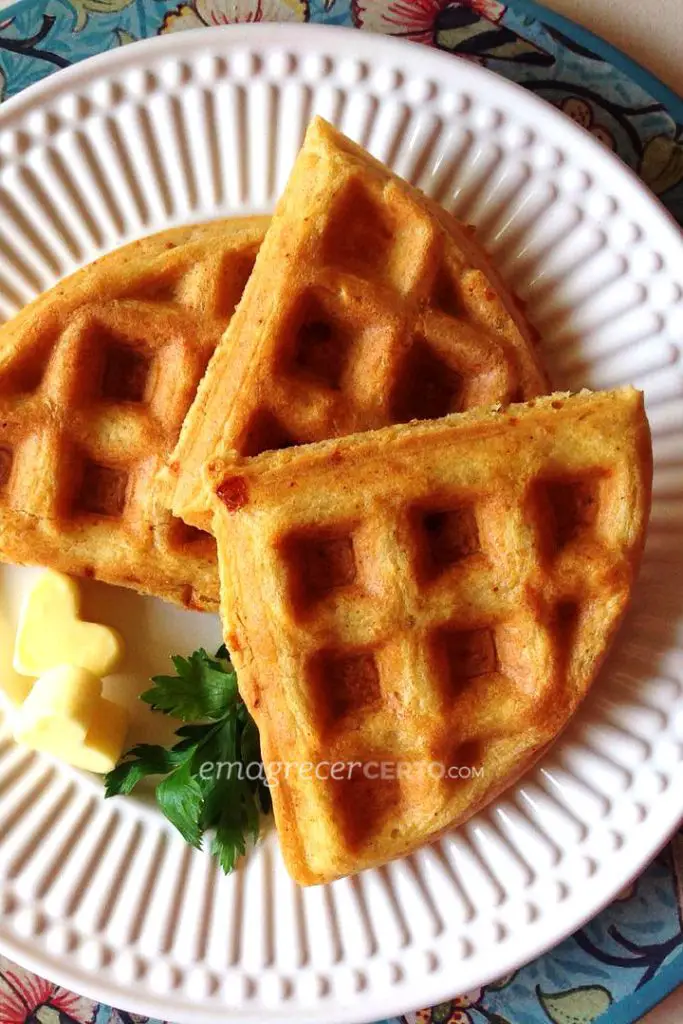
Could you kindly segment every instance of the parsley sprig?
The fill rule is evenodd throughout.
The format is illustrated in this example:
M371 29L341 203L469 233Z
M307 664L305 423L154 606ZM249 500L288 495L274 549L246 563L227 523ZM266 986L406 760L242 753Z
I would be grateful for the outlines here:
M211 851L227 874L233 870L239 857L245 854L247 842L259 838L260 812L269 813L271 806L270 795L261 773L246 770L247 766L260 764L261 756L258 730L238 692L236 675L224 646L211 658L203 648L188 657L172 657L176 675L152 677L153 686L140 697L154 709L180 719L185 723L175 731L179 741L169 749L157 745L139 744L127 752L117 766L105 778L106 797L130 794L143 779L152 776L163 776L156 786L156 799L161 810L189 844L200 849L206 832L212 832ZM244 765L244 770L233 769L229 766Z

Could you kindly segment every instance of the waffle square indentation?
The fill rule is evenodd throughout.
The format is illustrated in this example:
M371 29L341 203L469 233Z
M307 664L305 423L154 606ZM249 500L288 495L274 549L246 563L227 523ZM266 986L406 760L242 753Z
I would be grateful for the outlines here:
M498 670L498 658L494 630L489 628L469 629L464 630L447 626L438 630L435 638L438 651L441 656L446 685L450 692L457 693L464 683L482 676L494 673Z
M534 511L537 516L542 545L548 554L557 554L571 543L583 537L590 536L594 529L599 509L601 480L600 475L592 474L573 478L541 479L534 486L535 492Z
M395 422L437 418L462 409L464 385L463 376L447 365L419 334L414 340L400 367L391 400L392 418Z
M371 651L353 651L349 652L323 651L315 657L311 666L311 675L315 701L326 724L332 724L378 706L381 700L380 678L375 657Z
M81 479L74 505L74 512L98 515L114 518L121 516L125 508L128 474L123 470L86 460L83 467Z
M102 397L110 401L144 403L151 366L151 360L142 352L130 346L118 343L108 344L105 352L102 382Z
M479 531L474 507L470 505L463 505L451 509L418 512L418 522L421 544L424 550L426 568L428 576L437 576L455 564L481 551Z

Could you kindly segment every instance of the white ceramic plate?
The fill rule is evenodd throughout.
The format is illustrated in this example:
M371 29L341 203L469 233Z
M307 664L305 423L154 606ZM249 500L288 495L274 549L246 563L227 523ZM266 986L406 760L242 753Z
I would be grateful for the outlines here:
M678 229L635 178L596 142L543 102L481 69L425 48L338 29L247 26L193 33L126 47L55 76L11 101L0 111L0 314L8 316L63 274L126 241L173 224L273 208L311 115L319 111L445 205L473 223L544 336L547 359L561 386L635 384L646 391L656 451L655 497L647 554L633 610L607 667L575 722L538 767L469 825L404 861L325 888L297 889L286 876L273 833L231 879L221 878L209 857L187 849L150 804L129 799L103 803L98 782L14 747L7 738L0 743L0 946L8 956L84 994L171 1021L365 1021L436 1001L502 975L577 928L643 867L679 822L683 773L683 247ZM88 587L88 612L123 628L130 650L124 689L132 698L172 652L218 643L219 622L111 588ZM1 580L9 633L29 571L6 568ZM149 719L138 719L136 733L148 735Z

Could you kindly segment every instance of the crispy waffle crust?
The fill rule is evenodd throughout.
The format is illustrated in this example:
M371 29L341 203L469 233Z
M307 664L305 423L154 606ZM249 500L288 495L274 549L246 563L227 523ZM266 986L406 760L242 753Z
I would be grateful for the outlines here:
M218 446L245 456L411 420L437 417L474 406L526 399L549 390L536 356L533 335L515 301L497 275L470 231L320 118L312 122L238 310L209 367L184 426L169 468L176 485L172 505L175 514L203 530L211 530L208 500L202 491L201 470Z
M172 514L156 474L176 442L182 422L207 363L240 298L267 226L268 218L249 218L171 230L129 245L84 268L43 295L0 329L0 556L7 561L41 565L126 586L193 607L215 609L218 603L218 572L213 538L190 528Z
M225 640L233 654L243 695L259 727L284 856L292 877L304 884L326 882L402 855L478 810L533 763L566 724L589 688L627 605L644 540L651 490L651 443L641 393L628 388L614 392L553 395L505 410L477 410L431 422L413 423L234 462L232 450L215 458L206 482L212 494L220 566ZM336 780L305 775L296 765L332 763L391 766L368 778L361 767ZM287 779L276 763L294 764Z

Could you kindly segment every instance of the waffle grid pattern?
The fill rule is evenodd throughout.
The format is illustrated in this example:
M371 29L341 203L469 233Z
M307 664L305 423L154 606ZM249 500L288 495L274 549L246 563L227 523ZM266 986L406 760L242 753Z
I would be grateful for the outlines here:
M182 253L182 232L169 232L168 255L152 255L161 245L155 238L134 247L126 272L117 280L127 249L115 254L55 289L4 329L5 349L0 365L0 549L7 560L50 565L61 570L128 586L197 608L218 607L218 577L214 539L172 515L157 474L177 439L183 419L213 351L240 296L257 252L253 237L232 236L228 225L216 252L208 243L218 234L213 227L193 229L199 238Z
M547 381L535 357L532 333L469 231L321 120L314 120L310 127L237 316L217 351L187 419L171 465L180 479L173 502L176 515L209 530L208 499L201 486L201 470L219 446L244 457L416 419L433 418L478 406L526 399L547 391Z
M390 431L348 439L354 450L319 446L311 456L291 451L276 465L258 458L243 476L214 482L241 498L243 513L233 500L219 509L215 523L222 558L228 560L222 604L228 639L240 653L239 669L258 681L256 694L240 673L243 690L259 715L261 692L268 707L263 726L278 751L283 735L269 687L281 687L298 762L340 761L349 771L334 782L313 778L301 783L301 795L319 816L316 840L304 826L305 844L315 859L317 842L338 853L331 873L351 871L402 852L479 803L514 755L522 759L541 750L574 709L594 673L591 622L602 620L598 640L601 653L630 590L633 554L628 534L635 501L629 490L628 458L637 458L631 446L620 452L611 440L614 430L629 430L624 409L583 398L575 401L552 397L537 410L519 406L519 427L515 416L484 419L480 434L455 420L425 425L423 438L410 450L412 426L404 429L405 449ZM278 638L274 664L261 662L264 631ZM362 765L396 764L396 776L368 778ZM486 766L486 778L454 776L456 769ZM399 761L423 765L425 770L400 773ZM552 431L537 453L530 438ZM617 427L598 420L613 414ZM469 455L474 469L458 468ZM426 775L432 762L441 775Z
M478 405L506 402L519 395L518 374L509 353L481 321L481 295L487 289L491 301L497 300L480 271L465 267L443 250L443 239L428 214L399 197L397 189L383 196L380 187L360 183L350 176L331 210L329 224L303 271L307 277L273 329L272 348L264 363L274 382L270 390L262 378L253 391L261 404L252 412L235 449L245 456L353 432L363 422L370 428L417 418L434 418Z
M633 617L597 692L540 767L469 825L388 868L327 888L298 889L283 867L274 830L251 855L248 870L226 880L215 873L210 858L173 841L144 804L97 801L91 785L39 759L27 763L7 744L1 749L3 859L15 869L0 895L3 950L20 962L30 942L38 972L75 990L164 1019L195 1018L200 1001L205 1020L272 1018L338 1023L342 1003L350 1020L378 1019L417 1003L434 1004L452 996L454 967L465 991L481 986L577 927L651 860L680 819L681 690L673 629L681 604L674 566L681 549L678 467L681 449L680 309L673 299L680 281L680 235L631 179L621 178L610 154L595 149L589 136L531 96L510 90L470 62L457 62L436 50L415 47L411 66L377 35L358 32L350 55L335 29L250 25L164 36L144 60L138 47L122 47L102 56L95 79L87 61L36 86L19 105L3 105L1 188L28 214L22 222L8 214L2 229L8 246L0 260L0 315L7 318L79 263L168 224L269 208L284 186L292 154L313 107L465 219L471 221L549 343L544 352L562 386L610 387L629 382L645 389L657 452L657 499ZM78 249L74 257L24 183L29 165L63 222L75 226ZM94 228L56 187L53 157L61 157ZM172 616L189 624L173 647L190 651L210 619ZM177 128L192 141L188 175L172 142ZM160 671L169 651L163 628L149 637ZM133 111L148 111L158 135L143 138ZM38 262L39 282L27 280L20 261L23 252ZM23 571L6 568L7 589L24 587ZM275 110L293 129L283 135ZM154 602L162 622L172 612Z

